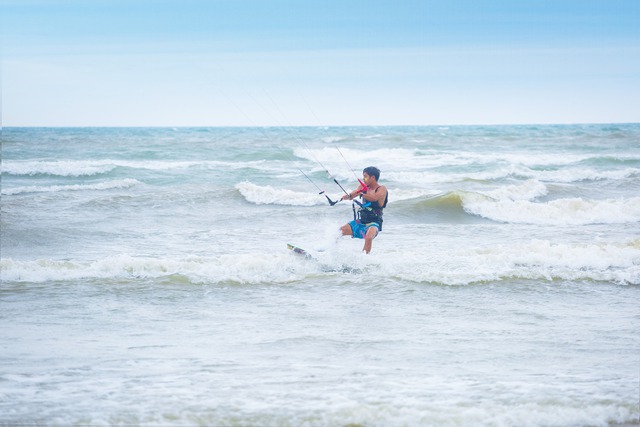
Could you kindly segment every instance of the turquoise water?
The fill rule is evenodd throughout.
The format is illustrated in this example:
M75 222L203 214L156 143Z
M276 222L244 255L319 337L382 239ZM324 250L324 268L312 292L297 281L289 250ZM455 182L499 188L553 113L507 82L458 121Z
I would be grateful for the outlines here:
M640 199L640 125L280 128L4 128L2 134L1 242L0 423L178 425L487 425L572 426L638 424L639 369ZM349 201L330 206L321 191L335 201L343 194L334 179L347 189L355 188L363 167L377 165L390 195L383 230L368 256L361 253L362 241L338 236L338 227L353 217ZM287 242L306 248L316 260L300 258L286 249Z

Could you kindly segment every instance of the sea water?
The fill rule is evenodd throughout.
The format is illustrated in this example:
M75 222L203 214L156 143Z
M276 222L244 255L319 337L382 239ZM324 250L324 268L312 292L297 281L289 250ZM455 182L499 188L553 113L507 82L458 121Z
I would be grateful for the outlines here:
M413 426L598 426L640 424L640 124L613 125L393 127L218 128L4 128L2 136L0 339L0 425ZM362 253L363 241L339 236L338 228L353 217L351 201L329 205L344 194L334 179L348 191L355 189L363 168L373 165L381 169L380 181L390 192L382 229L369 256ZM306 249L314 259L302 258L286 248L288 242Z

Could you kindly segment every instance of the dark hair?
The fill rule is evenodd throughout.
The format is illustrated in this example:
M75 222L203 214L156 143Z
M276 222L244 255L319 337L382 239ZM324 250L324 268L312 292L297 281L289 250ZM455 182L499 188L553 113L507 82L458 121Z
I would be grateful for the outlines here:
M373 166L369 166L364 169L363 172L369 175L375 177L376 181L378 181L380 176L380 170L377 168Z

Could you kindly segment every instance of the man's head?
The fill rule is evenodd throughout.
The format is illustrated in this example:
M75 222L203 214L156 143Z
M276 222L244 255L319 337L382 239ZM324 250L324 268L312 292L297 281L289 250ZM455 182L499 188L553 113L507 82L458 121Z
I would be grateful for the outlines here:
M370 176L375 178L376 182L379 180L380 174L380 170L377 168L373 166L368 166L370 167L366 167L363 171L363 174L366 174Z

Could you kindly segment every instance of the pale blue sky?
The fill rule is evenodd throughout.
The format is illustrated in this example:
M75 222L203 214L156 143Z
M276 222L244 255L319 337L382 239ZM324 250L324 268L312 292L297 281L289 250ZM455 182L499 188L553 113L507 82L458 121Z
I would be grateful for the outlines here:
M352 0L4 0L2 4L2 117L4 126L362 125L640 122L640 0L421 0Z

